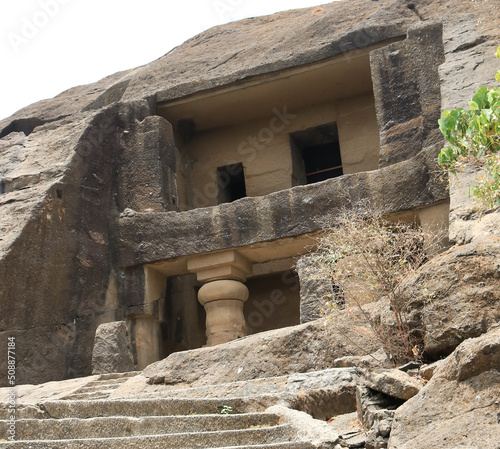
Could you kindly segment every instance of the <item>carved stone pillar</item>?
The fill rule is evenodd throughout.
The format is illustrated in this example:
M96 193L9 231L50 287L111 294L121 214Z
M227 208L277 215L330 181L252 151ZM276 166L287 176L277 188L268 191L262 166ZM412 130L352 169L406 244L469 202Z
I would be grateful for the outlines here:
M243 313L244 302L248 299L249 293L247 288L244 284L246 277L252 270L252 263L234 249L222 252L194 257L188 261L188 270L197 274L198 281L204 282L198 293L199 302L204 306L206 313L206 324L207 346L212 346L234 340L247 334L245 319Z

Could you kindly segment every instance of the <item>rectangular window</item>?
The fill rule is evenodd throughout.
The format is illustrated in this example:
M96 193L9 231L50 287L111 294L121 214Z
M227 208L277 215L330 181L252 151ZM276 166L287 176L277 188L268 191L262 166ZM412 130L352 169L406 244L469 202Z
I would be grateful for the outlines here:
M246 192L244 172L242 163L237 163L217 168L218 200L219 204L230 202L246 197Z
M340 148L338 137L338 131L336 123L330 123L311 128L293 133L290 136L292 147L297 148L302 156L304 167L306 183L309 184L340 176L343 174L342 163Z

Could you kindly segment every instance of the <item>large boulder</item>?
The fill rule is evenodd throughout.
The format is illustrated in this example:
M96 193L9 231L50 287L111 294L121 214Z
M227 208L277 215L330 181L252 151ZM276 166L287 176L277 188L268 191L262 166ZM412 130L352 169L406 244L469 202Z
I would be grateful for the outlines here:
M380 370L373 372L367 374L365 378L365 385L373 390L380 392L392 397L405 400L409 399L418 393L422 386L415 378L402 371L395 369L390 370Z
M493 236L473 241L466 245L455 247L436 257L423 267L404 287L403 294L409 301L409 322L423 342L424 354L435 359L449 355L463 340L480 336L492 325L500 321L500 237Z
M445 449L450 448L498 449L500 440L500 326L477 338L468 340L461 344L440 366L429 383L415 396L397 409L389 442L389 449L432 449L436 448Z
M320 320L292 327L264 332L213 347L209 347L171 354L168 358L148 366L143 373L149 379L149 383L163 383L170 385L200 386L278 376L315 371L330 368L337 358L350 355L367 355L378 349L378 343L372 331L358 322L351 322L346 319L339 318L332 321Z

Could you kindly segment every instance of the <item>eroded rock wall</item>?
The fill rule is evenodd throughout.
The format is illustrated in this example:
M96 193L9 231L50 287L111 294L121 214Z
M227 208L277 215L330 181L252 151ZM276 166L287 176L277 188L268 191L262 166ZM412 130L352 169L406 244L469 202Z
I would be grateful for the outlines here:
M129 163L124 136L136 134L151 122L149 102L140 101L113 105L98 112L87 112L44 126L26 138L18 135L17 151L26 153L6 174L13 178L9 192L1 196L3 213L6 208L10 212L2 216L2 225L6 231L1 242L3 249L0 265L0 344L4 344L8 337L15 337L18 360L17 382L22 383L35 383L89 374L95 329L100 323L122 318L124 313L117 294L121 274L114 263L117 254L113 242L111 228L119 213L118 201L131 195L126 184L119 182L119 170ZM170 184L158 182L154 193L144 191L143 207L159 204L167 196L162 187ZM42 168L22 186L35 164ZM12 146L3 156L12 161L14 152ZM150 166L147 171L150 180L156 173ZM163 167L159 164L156 171L160 180ZM161 149L156 146L157 154L154 158L158 162ZM3 370L6 363L5 357L0 363ZM155 146L151 145L148 150L153 154Z

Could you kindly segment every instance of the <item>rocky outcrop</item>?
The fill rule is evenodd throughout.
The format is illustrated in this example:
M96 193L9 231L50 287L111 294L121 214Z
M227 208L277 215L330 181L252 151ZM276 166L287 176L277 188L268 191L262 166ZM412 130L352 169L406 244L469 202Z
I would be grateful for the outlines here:
M363 356L348 356L339 358L334 361L334 367L357 367L364 368L377 369L387 367L390 365L390 360L387 355L383 349L379 349L377 352Z
M380 132L381 145L379 166L384 167L413 157L432 142L440 142L440 135L436 128L436 123L440 116L441 99L439 74L433 68L439 66L444 60L443 46L435 44L442 41L442 23L431 24L425 23L408 29L408 38L401 42L394 43L370 53L370 60L374 85L374 93L377 104L377 119L382 128ZM402 85L407 87L401 92Z
M93 340L96 328L101 323L123 319L143 307L145 276L139 264L168 258L296 236L319 229L327 207L334 210L341 205L337 191L347 191L354 201L368 196L394 213L446 200L448 194L434 164L437 147L429 146L411 159L376 172L357 174L314 187L306 186L276 193L266 199L249 198L211 209L177 213L176 171L178 163L171 125L158 115L162 102L265 75L318 62L344 54L357 55L356 51L407 39L407 31L420 21L417 13L399 0L352 0L246 20L208 30L146 66L113 75L91 85L75 87L52 99L26 107L0 123L0 344L15 336L24 362L19 363L18 382L40 382L90 374ZM160 318L152 312L151 319ZM255 221L257 210L261 218Z
M496 449L500 440L500 427L498 421L500 414L500 404L498 400L500 396L500 328L496 328L480 337L463 342L440 366L425 388L396 411L388 448L397 449L412 449L416 447L423 449L467 447L481 449Z
M368 198L384 207L383 213L404 212L448 199L448 191L434 160L440 145L431 126L439 108L436 67L443 57L442 45L431 45L431 40L440 38L441 26L435 22L442 22L445 61L441 69L442 103L447 106L469 98L475 88L493 78L496 68L491 51L499 29L493 6L450 1L352 0L237 22L208 30L146 66L112 75L92 85L75 87L50 100L31 105L0 122L0 346L10 337L16 337L23 359L18 368L18 382L40 382L91 373L92 344L96 328L101 323L121 319L144 305L144 276L137 265L201 252L297 237L318 230L330 210L333 214L347 202ZM177 163L171 126L157 114L157 104L269 74L368 49L387 45L386 50L372 54L379 84L375 86L385 154L394 164L380 170L350 175L311 186L301 186L260 198L249 198L216 207L177 213L175 168ZM398 81L410 83L414 68L419 73L414 85L402 87L409 96L385 104L380 97L394 91ZM400 124L394 111L380 114L392 104L408 106ZM383 64L390 62L395 82L384 87ZM470 332L460 328L462 338L477 335L477 326ZM427 53L433 63L426 67L421 58ZM396 143L404 146L396 155ZM450 351L459 338L443 352Z
M0 240L0 344L6 345L7 338L15 336L17 349L22 356L18 364L17 379L19 383L36 383L86 374L90 374L93 342L96 328L100 323L124 318L115 297L120 274L113 265L111 226L116 217L111 211L118 199L124 196L123 188L110 180L119 173L118 166L126 166L123 139L125 129L133 129L150 114L148 102L137 102L125 104L116 104L98 112L79 113L55 123L43 125L27 137L22 134L9 135L0 141L5 149L1 155L6 190L0 197L2 236ZM0 362L0 367L5 370L6 362L4 357Z
M450 240L456 244L462 245L491 236L495 236L500 237L500 208L487 210L476 201L470 193L470 189L476 185L478 178L485 173L476 167L465 167L463 171L456 176L450 176L450 219L449 232Z
M364 435L358 435L356 440L362 440L364 448L373 449L387 448L388 441L396 411L405 401L418 393L423 386L417 379L398 369L384 369L371 372L365 372L358 383L356 390L356 405L358 418L364 431ZM347 447L355 447L348 444Z
M144 374L152 384L196 386L208 385L223 381L228 382L239 381L314 371L329 368L337 357L349 355L364 355L372 352L379 346L368 328L339 319L332 325L322 320L288 328L265 332L236 340L223 345L176 353L163 360L149 366L144 370Z
M402 293L409 299L409 313L408 320L416 335L422 341L424 354L435 359L448 355L463 341L469 338L477 337L486 331L488 327L500 321L500 237L490 237L478 240L463 246L454 247L433 259L421 268L415 277L408 281Z
M234 82L245 78L306 64L392 38L404 36L408 27L418 18L403 2L384 0L376 3L363 0L352 0L347 8L345 4L335 2L324 6L318 12L313 8L305 8L218 26L199 34L155 61L142 67L109 76L96 83L69 89L53 99L41 101L19 111L11 117L0 122L0 132L16 119L28 117L36 117L46 120L52 120L85 110L96 110L107 106L113 102L157 97L157 101L165 101ZM339 26L331 27L332 20ZM290 28L296 31L290 34Z
M490 86L495 83L494 79L498 68L498 61L494 56L500 40L500 21L495 4L490 2L482 3L420 0L414 3L414 9L422 18L443 21L443 42L445 54L445 62L439 67L441 88L442 110L466 106L478 88L485 85ZM468 167L456 177L450 175L450 240L457 244L465 244L488 235L500 235L500 211L483 211L470 195L470 187L475 184L474 179L478 173L474 167Z

